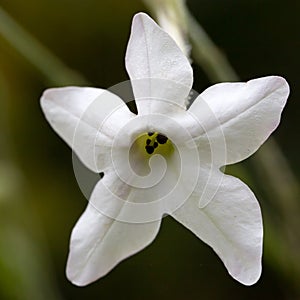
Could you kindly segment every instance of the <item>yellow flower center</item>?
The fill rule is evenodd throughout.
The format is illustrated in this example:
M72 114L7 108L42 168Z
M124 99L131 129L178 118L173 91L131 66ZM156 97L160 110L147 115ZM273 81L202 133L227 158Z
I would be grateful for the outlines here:
M139 136L135 142L139 151L141 151L148 159L151 155L158 154L165 156L169 156L173 153L174 149L174 147L171 141L166 136L161 133L155 132L147 132L149 133L144 133Z

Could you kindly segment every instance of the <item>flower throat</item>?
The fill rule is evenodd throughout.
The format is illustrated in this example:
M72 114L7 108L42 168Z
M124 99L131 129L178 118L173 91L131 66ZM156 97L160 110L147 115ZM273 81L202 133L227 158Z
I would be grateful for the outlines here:
M158 132L147 132L149 133L144 133L139 136L136 141L140 149L148 156L152 155L153 154L160 154L165 156L167 155L168 156L172 154L174 150L174 147L170 139L164 135Z

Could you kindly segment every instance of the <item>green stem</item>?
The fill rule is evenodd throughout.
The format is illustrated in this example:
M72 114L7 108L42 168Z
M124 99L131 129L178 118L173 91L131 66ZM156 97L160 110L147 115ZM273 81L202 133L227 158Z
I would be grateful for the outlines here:
M189 31L189 35L192 46L192 55L195 60L203 69L212 83L226 81L237 81L239 80L238 76L234 70L229 63L225 56L216 46L213 42L208 35L189 12L185 7L186 21L188 25Z
M29 62L39 71L40 71L50 84L55 85L82 84L87 84L87 82L81 75L67 67L59 58L54 55L34 37L20 26L17 22L0 7L0 35Z

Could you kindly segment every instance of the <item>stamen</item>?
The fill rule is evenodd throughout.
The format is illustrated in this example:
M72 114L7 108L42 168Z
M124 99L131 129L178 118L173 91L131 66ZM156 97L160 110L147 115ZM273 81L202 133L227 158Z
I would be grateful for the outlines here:
M152 154L154 151L154 147L152 146L147 145L146 147L145 145L145 148L148 154Z
M160 144L165 144L167 142L168 138L162 134L159 133L156 138L157 142Z
M172 143L171 140L161 133L153 131L153 132L149 131L149 132L142 133L136 140L134 143L133 147L137 146L142 152L148 160L150 156L156 154L164 156L169 156L173 154L174 148Z

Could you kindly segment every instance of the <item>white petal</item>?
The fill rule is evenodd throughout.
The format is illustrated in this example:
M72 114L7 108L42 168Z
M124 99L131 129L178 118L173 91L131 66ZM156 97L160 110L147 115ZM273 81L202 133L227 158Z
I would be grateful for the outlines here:
M227 175L225 175L222 182L218 188L217 192L214 197L205 208L198 208L199 198L195 196L191 197L182 207L172 214L173 217L185 226L206 243L212 247L222 260L231 276L240 282L246 285L254 284L259 278L261 273L262 239L263 234L261 213L259 205L254 195L248 187L238 179Z
M106 215L121 213L122 207L118 206L114 200L115 196L110 193L112 191L122 198L127 198L131 192L130 187L117 181L114 177L107 175L98 183L94 190L87 208L74 228L71 237L71 241L66 273L69 280L73 283L79 286L84 286L104 276L121 261L130 256L138 252L151 243L158 233L160 225L160 220L153 222L136 224L123 222L109 217ZM111 191L106 188L109 186Z
M227 157L226 162L220 162L220 164L230 164L238 162L248 157L254 153L277 127L280 121L281 114L289 94L289 87L285 79L275 76L261 78L252 80L245 83L222 83L214 85L203 92L194 102L189 110L204 126L209 142L222 144L225 138L227 153ZM198 135L201 141L202 129L191 124L190 130L194 136ZM206 143L202 145L200 141L200 147L204 148ZM206 113L209 109L211 113ZM212 114L216 117L211 117Z
M124 102L117 96L105 90L93 88L69 87L47 89L41 98L41 105L48 121L53 128L68 144L75 152L85 165L94 171L98 172L105 169L110 163L109 154L112 140L116 133L128 120L134 116L127 108Z
M138 108L139 114L147 114L157 112L162 113L169 112L170 106L164 101L184 106L185 99L188 95L193 83L193 73L189 61L176 44L174 40L153 21L150 17L143 13L138 13L133 19L131 35L129 41L126 54L126 68L132 82L133 89ZM161 101L154 101L154 99L159 100Z

